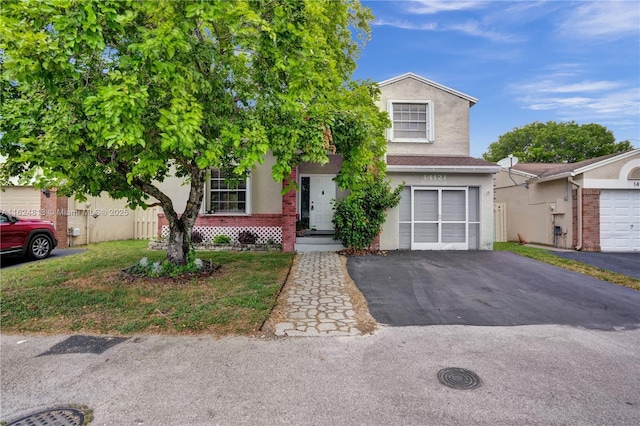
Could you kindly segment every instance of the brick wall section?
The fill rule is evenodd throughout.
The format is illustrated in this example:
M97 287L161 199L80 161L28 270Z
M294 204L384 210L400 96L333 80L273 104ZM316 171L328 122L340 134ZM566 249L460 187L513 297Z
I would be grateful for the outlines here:
M282 196L282 214L253 214L249 216L227 216L207 215L199 216L195 223L196 226L255 227L281 227L282 231L282 248L284 252L291 252L295 251L297 212L297 193L294 187L286 194ZM162 234L162 227L170 225L164 213L158 215L158 235ZM296 182L297 167L283 183L284 189L290 181Z
M374 239L370 247L368 248L371 250L380 250L380 234L378 234Z
M244 226L251 227L282 227L282 214L255 214L250 216L228 216L206 215L198 216L194 226L213 226L236 227ZM164 212L163 213L158 214L158 234L160 234L163 226L168 226L169 224Z
M582 207L583 211L582 226L582 250L585 251L597 252L601 251L600 244L600 189L582 189ZM573 233L572 246L576 247L578 243L577 212L577 189L572 190L572 211Z
M68 197L58 196L56 189L50 189L48 198L42 191L40 197L41 215L41 219L53 222L56 230L56 236L58 240L58 247L68 247L68 213Z
M572 189L572 238L571 247L574 248L578 245L577 216L577 189Z
M296 233L297 209L297 193L294 187L282 197L282 246L284 252L291 252L295 251ZM283 181L283 189L291 182L296 182L297 178L297 168L294 168L289 177Z
M600 245L600 189L583 189L583 251L598 252L601 250Z

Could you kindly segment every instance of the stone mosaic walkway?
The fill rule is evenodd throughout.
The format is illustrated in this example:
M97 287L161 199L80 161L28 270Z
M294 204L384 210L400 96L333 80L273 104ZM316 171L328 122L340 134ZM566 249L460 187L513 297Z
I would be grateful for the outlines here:
M299 261L292 271L293 282L289 287L286 297L287 305L284 321L275 325L275 336L305 336L309 337L328 336L352 336L361 334L357 327L356 316L351 300L345 289L345 276L341 263L339 254L331 252L310 252L300 254Z

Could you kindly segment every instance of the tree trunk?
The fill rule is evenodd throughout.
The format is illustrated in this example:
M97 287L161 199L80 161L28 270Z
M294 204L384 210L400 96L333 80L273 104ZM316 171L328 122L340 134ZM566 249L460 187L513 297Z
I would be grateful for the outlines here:
M172 263L178 265L183 265L187 263L187 255L190 249L190 238L191 230L186 230L181 226L170 226L170 233L167 246L167 259ZM179 219L177 222L182 223Z
M170 232L167 247L167 260L176 265L183 265L187 263L187 255L191 248L191 233L199 212L204 194L204 188L207 172L198 168L194 163L189 168L190 186L189 197L184 211L180 217L174 209L172 201L169 197L154 186L138 180L133 179L143 191L159 200L169 224Z

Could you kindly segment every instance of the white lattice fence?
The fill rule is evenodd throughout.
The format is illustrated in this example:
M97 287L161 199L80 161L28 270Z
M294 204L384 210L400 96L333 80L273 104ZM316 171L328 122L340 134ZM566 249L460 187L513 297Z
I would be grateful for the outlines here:
M232 242L237 243L240 232L247 231L251 232L257 235L257 239L256 243L261 244L273 243L278 244L282 244L282 229L279 227L225 227L203 226L194 226L193 232L199 232L204 238L204 242L212 242L215 237L219 235L225 235L231 238ZM169 227L165 224L162 228L162 236L165 238L169 236Z

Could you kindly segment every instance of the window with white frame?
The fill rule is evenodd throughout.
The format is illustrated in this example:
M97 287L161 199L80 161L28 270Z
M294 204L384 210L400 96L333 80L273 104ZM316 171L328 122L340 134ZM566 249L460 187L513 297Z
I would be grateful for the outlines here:
M389 112L392 122L392 126L389 139L393 142L434 142L433 113L433 105L431 101L421 100L419 101L389 101Z
M224 172L218 169L211 169L207 187L207 194L205 208L205 214L229 213L234 214L250 214L250 193L249 178L243 179L231 178Z

